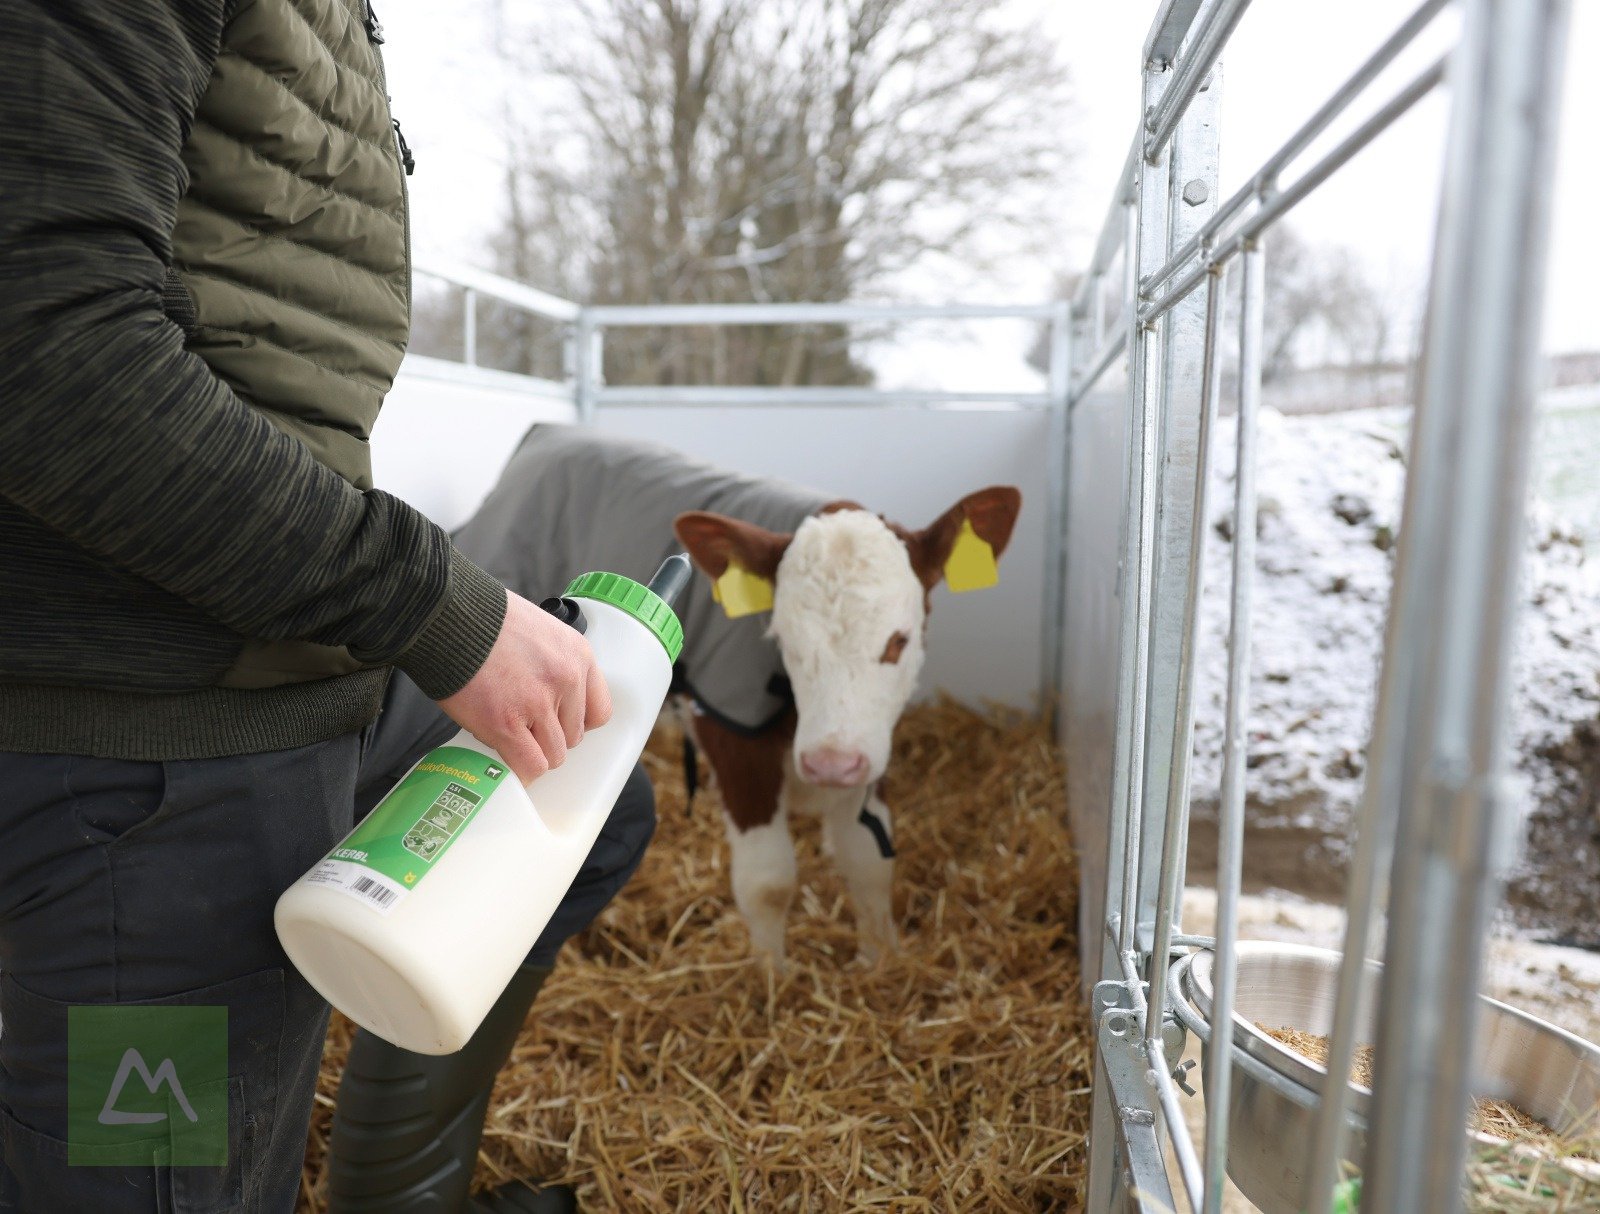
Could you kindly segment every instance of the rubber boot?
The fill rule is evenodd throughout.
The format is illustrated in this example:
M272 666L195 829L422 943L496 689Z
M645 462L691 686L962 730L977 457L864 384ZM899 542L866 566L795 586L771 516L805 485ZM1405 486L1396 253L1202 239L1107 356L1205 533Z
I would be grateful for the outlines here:
M361 1029L352 1042L336 1102L330 1148L330 1214L463 1214L469 1210L498 1214L569 1214L577 1208L570 1189L536 1189L517 1181L469 1203L468 1194L493 1083L512 1048L536 994L551 971L549 967L521 966L467 1045L453 1055L427 1056L400 1049Z

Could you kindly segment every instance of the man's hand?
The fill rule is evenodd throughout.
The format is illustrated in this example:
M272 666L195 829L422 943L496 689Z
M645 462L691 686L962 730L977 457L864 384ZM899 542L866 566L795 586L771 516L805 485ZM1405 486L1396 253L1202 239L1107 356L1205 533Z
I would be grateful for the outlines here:
M605 724L612 712L611 696L587 641L576 630L509 590L506 618L485 663L461 690L438 702L446 713L481 741L495 749L525 785L563 762L569 748L580 742L585 730Z

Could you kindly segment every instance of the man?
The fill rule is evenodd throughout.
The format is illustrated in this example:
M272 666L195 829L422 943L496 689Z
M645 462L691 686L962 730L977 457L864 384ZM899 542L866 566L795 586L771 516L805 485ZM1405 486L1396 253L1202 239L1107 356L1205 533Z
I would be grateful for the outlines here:
M555 764L611 711L607 690L583 638L476 568L424 517L372 486L366 440L409 336L410 283L402 156L384 93L377 24L365 0L0 0L0 1209L39 1214L169 1210L292 1209L328 1009L283 957L270 923L275 897L332 846L416 756L459 723L496 748L525 782ZM562 911L473 1044L453 1058L420 1060L365 1037L356 1044L335 1140L335 1208L460 1210L491 1079L560 940L592 917L637 864L654 822L648 786L637 774ZM378 1089L412 1095L405 1125L374 1126ZM207 1031L225 1033L213 1074L183 1076ZM122 1092L163 1097L166 1111L128 1111ZM95 1068L122 1059L109 1085Z

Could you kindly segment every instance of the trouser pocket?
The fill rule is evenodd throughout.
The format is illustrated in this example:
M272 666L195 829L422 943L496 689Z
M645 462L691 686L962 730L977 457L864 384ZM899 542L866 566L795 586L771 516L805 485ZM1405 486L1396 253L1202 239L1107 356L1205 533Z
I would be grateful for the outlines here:
M247 1210L245 1180L252 1170L253 1136L246 1127L246 1092L243 1077L229 1076L223 1079L229 1158L220 1166L170 1164L170 1151L151 1150L149 1160L139 1163L110 1163L106 1157L120 1158L117 1148L99 1144L72 1143L31 1129L0 1109L0 1210L10 1214L79 1214L83 1211L136 1214L206 1214ZM206 1084L194 1084L195 1091L184 1090L185 1099L205 1107L211 1104ZM147 1091L126 1094L126 1103L149 1107L163 1103Z
M276 1214L295 1177L276 1177L269 1148L278 1130L304 1138L304 1125L278 1126L284 1106L301 1107L278 1090L284 1032L284 975L272 969L153 1001L69 1004L44 997L0 973L0 1189L0 1210L25 1214L150 1214L187 1214L265 1210Z

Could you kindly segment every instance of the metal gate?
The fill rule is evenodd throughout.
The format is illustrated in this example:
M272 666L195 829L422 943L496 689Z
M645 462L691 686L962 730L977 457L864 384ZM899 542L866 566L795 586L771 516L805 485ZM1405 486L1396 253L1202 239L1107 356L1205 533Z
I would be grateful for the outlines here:
M1098 1030L1089 1210L1125 1208L1174 1209L1165 1152L1174 1154L1184 1196L1196 1211L1221 1209L1234 1067L1268 1084L1287 1082L1234 1045L1205 1051L1206 1135L1197 1145L1183 1126L1175 1067L1185 1033L1233 1023L1244 811L1255 524L1255 440L1261 376L1264 293L1272 226L1430 91L1450 94L1448 146L1392 596L1347 902L1347 928L1327 1075L1348 1074L1361 1006L1377 981L1376 1068L1360 1208L1402 1214L1458 1208L1483 936L1497 899L1514 815L1505 790L1506 667L1521 545L1554 128L1566 21L1564 0L1459 0L1461 35L1449 53L1412 79L1323 155L1305 154L1450 3L1427 0L1231 199L1216 202L1220 57L1249 0L1164 0L1143 49L1143 122L1137 132L1071 317L1063 719L1079 842L1088 848L1081 935ZM1186 936L1180 921L1188 817L1194 654L1208 466L1221 383L1223 279L1240 274L1238 422L1215 939ZM1326 1084L1300 1208L1322 1214L1332 1204L1350 1121L1345 1083ZM1177 993L1176 977L1195 949L1211 953L1212 1014L1202 1021ZM1364 962L1386 906L1381 979ZM1106 389L1107 372L1126 365L1126 390ZM1308 25L1336 14L1308 8Z

